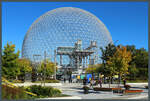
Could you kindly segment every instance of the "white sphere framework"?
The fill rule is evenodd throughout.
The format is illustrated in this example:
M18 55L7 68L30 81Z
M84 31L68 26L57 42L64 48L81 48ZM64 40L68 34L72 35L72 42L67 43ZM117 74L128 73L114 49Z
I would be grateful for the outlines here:
M22 47L22 57L25 58L29 59L32 61L34 61L33 55L37 54L40 55L39 60L43 60L44 58L44 52L45 50L47 54L47 58L50 58L53 62L54 60L54 50L61 46L74 46L74 44L78 39L82 40L82 47L83 49L87 48L90 44L91 41L96 41L98 46L99 47L103 47L110 43L112 43L112 39L110 34L105 25L94 15L87 11L83 10L79 8L69 7L61 7L63 8L59 8L49 11L38 18L31 26L27 32L24 39ZM68 60L66 56L63 60L64 63L68 63ZM99 56L100 58L100 50L98 50Z

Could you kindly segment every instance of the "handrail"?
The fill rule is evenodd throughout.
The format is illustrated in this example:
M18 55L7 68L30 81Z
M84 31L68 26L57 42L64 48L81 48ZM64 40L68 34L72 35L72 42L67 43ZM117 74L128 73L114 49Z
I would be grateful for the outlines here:
M3 82L8 84L8 86L14 88L12 87L17 87L18 89L18 87L4 78L2 76L2 80ZM27 91L24 91L25 93L33 96L37 96L38 95Z

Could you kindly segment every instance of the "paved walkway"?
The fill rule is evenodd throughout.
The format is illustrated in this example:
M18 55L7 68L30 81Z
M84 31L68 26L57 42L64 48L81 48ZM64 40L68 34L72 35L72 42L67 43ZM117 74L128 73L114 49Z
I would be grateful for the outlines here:
M59 97L47 98L42 98L38 100L42 100L55 99L83 99L81 97L75 96L71 96L69 97Z
M83 85L82 84L72 83L71 84L67 83L63 83L62 86L55 87L61 89L64 95L65 94L75 96L81 97L83 99L136 99L136 98L140 99L144 99L148 98L148 90L143 87L147 84L141 84L135 87L136 88L130 88L133 89L142 89L144 92L139 95L129 95L115 94L112 92L97 91L93 91L91 87L91 90L89 90L89 94L84 94L83 92L83 88L82 90ZM116 87L119 85L115 84L111 84L111 87ZM103 84L103 87L109 87L109 85L107 84ZM131 87L135 86L134 85L130 83ZM122 84L121 86L123 86Z
M44 86L44 83L34 83L30 82L26 82L24 83L16 83L13 85L20 86L27 86L36 85L40 85ZM45 86L54 86L52 87L57 86L62 86L62 83L45 83Z
M44 99L147 99L148 97L148 89L145 89L145 86L149 84L147 83L127 83L132 87L134 87L130 89L140 89L144 91L144 92L139 95L126 95L118 94L111 92L97 91L93 91L92 87L91 89L90 89L88 94L84 94L82 89L83 85L80 83L57 83L59 84L46 83L46 86L52 86L61 90L62 90L63 94L72 95L68 97L64 97L50 98L41 98ZM20 86L24 85L25 86L33 85L34 84L39 85L42 83L27 83L21 84L18 83L14 85ZM109 87L109 84L104 84L101 86L105 87ZM118 85L116 84L111 84L111 87L117 87ZM122 86L124 85L119 85L121 86Z

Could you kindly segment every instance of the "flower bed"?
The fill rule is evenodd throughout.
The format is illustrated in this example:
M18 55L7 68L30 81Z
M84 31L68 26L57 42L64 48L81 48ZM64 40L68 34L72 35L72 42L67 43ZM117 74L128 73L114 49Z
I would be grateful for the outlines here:
M118 90L113 90L113 93L124 93L124 90L122 89Z
M113 93L123 93L125 91L121 88L112 88Z
M112 90L122 90L122 88L112 88Z
M143 92L143 90L126 90L125 89L124 94L134 94L138 93L138 94Z
M122 90L122 88L102 88L96 87L92 89L95 91L109 91L118 90Z

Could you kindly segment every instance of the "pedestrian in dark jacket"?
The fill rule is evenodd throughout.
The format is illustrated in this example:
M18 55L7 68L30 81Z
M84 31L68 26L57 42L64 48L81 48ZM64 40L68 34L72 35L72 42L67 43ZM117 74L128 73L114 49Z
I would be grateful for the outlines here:
M64 84L66 82L66 78L64 78Z
M100 78L98 82L100 86L101 89L102 87L102 79Z
M84 77L83 81L83 85L86 85L87 81L86 77Z
M124 86L126 85L126 79L123 80Z

